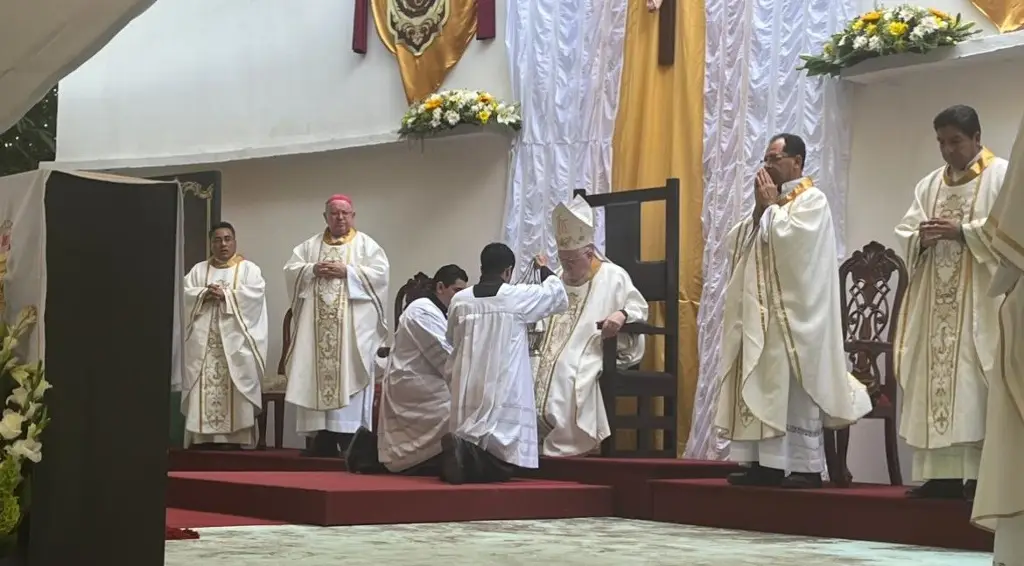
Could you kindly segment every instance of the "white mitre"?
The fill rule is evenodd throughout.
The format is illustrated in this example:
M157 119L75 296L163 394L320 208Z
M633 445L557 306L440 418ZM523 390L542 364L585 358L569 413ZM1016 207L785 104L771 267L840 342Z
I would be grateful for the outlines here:
M568 204L560 203L556 206L552 216L555 232L557 250L575 250L594 244L595 227L593 210L583 197L576 194Z

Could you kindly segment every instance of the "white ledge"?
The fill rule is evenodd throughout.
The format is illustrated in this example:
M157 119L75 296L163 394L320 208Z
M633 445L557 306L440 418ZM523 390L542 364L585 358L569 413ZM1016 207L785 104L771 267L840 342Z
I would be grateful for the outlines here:
M989 63L1018 58L1024 58L1024 30L1011 33L987 36L965 41L958 45L938 48L928 53L922 54L903 53L869 59L841 71L840 78L854 83L869 84L881 82L894 78L922 72L934 72L968 64Z
M363 147L403 143L420 147L421 143L418 138L408 139L402 138L395 132L352 136L312 141L304 140L256 148L221 149L164 155L122 157L104 157L82 160L58 160L39 163L39 169L56 169L88 171L175 167L200 164L210 164L293 155L327 152ZM461 126L424 139L423 143L438 140L472 137L483 135L503 134L505 130L497 127Z

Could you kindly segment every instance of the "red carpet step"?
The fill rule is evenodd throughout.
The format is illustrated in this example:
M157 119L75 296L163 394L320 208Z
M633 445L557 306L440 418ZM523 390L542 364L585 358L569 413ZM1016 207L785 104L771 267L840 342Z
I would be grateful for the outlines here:
M871 485L857 485L847 489L794 490L734 487L719 479L657 480L651 482L652 520L714 527L794 535L840 538L981 551L992 551L992 534L969 525L970 504L962 501L918 500L905 498L906 487Z
M227 451L170 450L168 467L169 471L342 471L346 468L341 458L314 458L300 457L300 450L285 449L281 450L249 450Z
M540 464L540 469L531 473L530 477L608 486L614 489L614 511L616 516L637 519L647 519L651 517L652 497L649 481L659 479L721 478L740 469L736 464L728 462L690 460L586 457L558 458L542 457Z
M344 472L174 472L169 474L167 501L169 507L260 518L292 523L328 526L339 525L592 517L612 516L612 488L554 481L528 479L496 484L451 486L433 478L355 475Z
M166 528L189 529L213 527L251 526L270 525L280 525L285 523L277 521L247 517L174 508L167 508L166 513Z

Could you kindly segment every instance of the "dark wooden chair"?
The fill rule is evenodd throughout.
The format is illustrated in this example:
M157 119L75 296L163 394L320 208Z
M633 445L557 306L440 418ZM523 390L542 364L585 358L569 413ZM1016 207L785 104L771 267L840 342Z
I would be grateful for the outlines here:
M898 436L896 414L898 386L893 367L893 345L903 300L909 281L905 264L895 251L873 241L854 253L839 268L845 347L851 366L850 372L866 386L872 401L872 411L865 418L884 419L884 443L890 484L897 486L902 485L898 451ZM849 428L826 432L825 441L826 458L830 477L835 485L845 488L852 483L852 475L847 466L847 454L849 443Z
M665 324L661 328L642 322L627 323L620 331L628 334L660 335L665 336L664 372L640 371L634 368L619 369L617 363L617 339L606 340L603 345L604 358L600 385L612 435L602 443L601 455L606 457L675 458L677 438L676 410L678 393L679 263L679 179L668 179L664 187L591 195L576 190L593 208L603 208L606 228L606 256L629 273L635 286L649 302L663 301L665 305ZM640 260L641 210L643 202L665 202L665 260L645 262ZM618 429L636 431L636 450L616 449L615 440ZM617 415L616 407L618 398L635 398L637 403L636 415ZM664 415L654 415L654 398L664 398ZM662 431L662 448L655 448L654 443L655 431Z
M409 303L418 298L422 297L431 290L431 278L420 271L397 291L396 297L393 328L397 327L399 317ZM266 413L268 404L273 402L275 409L275 448L282 448L284 413L284 400L285 392L263 393L263 411L258 418L260 432L258 444L258 448L265 448ZM287 353L291 346L292 330L291 325L293 314L289 308L284 317L282 333L282 351L278 366L278 375L285 376L285 364ZM372 419L373 424L378 422L380 398L381 392L380 384L375 384ZM390 353L390 347L382 346L377 350L376 355L381 358L387 358Z
M285 412L285 365L286 355L291 339L290 333L292 316L292 312L290 308L285 314L282 333L283 337L283 347L277 370L277 380L269 391L265 383L262 395L262 410L257 417L258 429L258 436L257 449L266 449L266 430L267 416L269 405L273 404L275 417L274 422L275 433L274 438L274 449L283 449L283 444Z

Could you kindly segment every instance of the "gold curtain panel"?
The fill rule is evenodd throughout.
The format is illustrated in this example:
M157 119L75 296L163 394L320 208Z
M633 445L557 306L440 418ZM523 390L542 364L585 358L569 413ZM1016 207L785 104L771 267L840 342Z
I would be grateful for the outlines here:
M476 0L372 0L372 11L376 30L383 44L396 56L408 103L420 100L437 91L450 71L462 57L477 31Z
M972 4L980 10L998 29L1002 34L1024 29L1024 0L972 0Z

